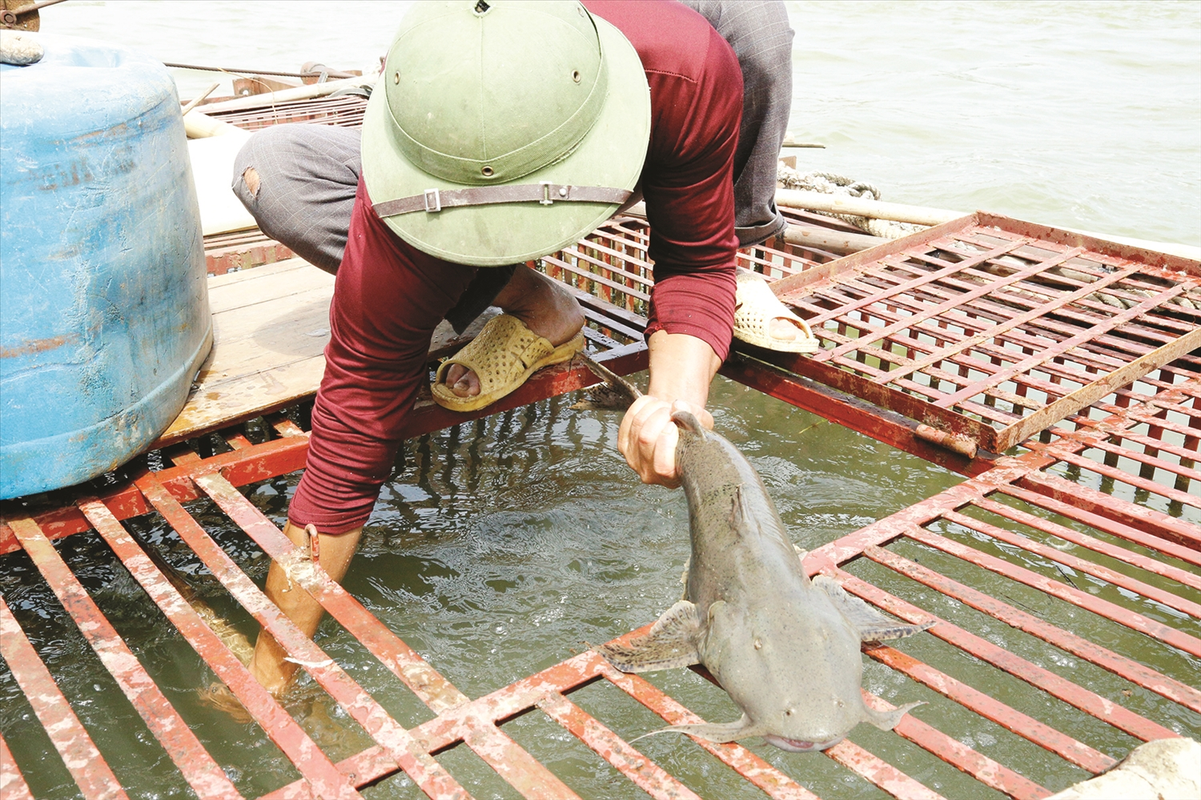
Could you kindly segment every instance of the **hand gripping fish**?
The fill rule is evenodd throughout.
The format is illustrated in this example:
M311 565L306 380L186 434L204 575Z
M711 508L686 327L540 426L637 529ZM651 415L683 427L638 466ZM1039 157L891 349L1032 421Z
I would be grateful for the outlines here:
M681 427L676 463L690 513L691 560L685 576L685 597L663 614L645 636L632 639L628 645L603 645L596 649L618 669L633 673L703 664L742 711L742 718L732 723L675 725L653 733L680 732L720 744L756 735L783 749L796 752L823 750L839 742L862 720L890 731L917 702L883 713L865 706L860 689L862 670L860 643L900 638L924 631L929 625L900 625L845 592L835 580L821 575L811 581L802 570L803 553L794 548L758 474L737 449L724 438L703 428L691 413L675 413L672 419ZM609 385L584 408L627 405L640 394L631 384L585 356L578 356Z

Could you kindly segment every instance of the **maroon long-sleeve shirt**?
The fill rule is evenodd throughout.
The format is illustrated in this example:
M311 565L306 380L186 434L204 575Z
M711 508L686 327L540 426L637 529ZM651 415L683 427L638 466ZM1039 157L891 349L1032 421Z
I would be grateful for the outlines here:
M708 343L721 359L728 354L734 309L736 246L732 168L742 108L742 80L739 65L730 47L700 15L677 3L665 1L584 0L588 10L619 28L638 52L646 73L651 95L651 136L640 183L651 227L650 256L656 265L647 335L659 330L692 335ZM426 373L426 356L433 330L469 284L476 268L445 262L399 240L372 210L364 184L360 181L344 257L338 272L331 309L331 340L326 350L326 370L315 404L307 467L288 512L294 525L314 524L322 533L339 534L363 525L394 462L403 424Z

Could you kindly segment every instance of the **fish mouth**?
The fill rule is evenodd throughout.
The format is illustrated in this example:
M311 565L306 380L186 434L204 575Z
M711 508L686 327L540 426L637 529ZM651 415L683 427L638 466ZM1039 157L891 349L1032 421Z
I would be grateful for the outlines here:
M846 737L841 736L827 741L818 742L790 739L769 734L763 736L764 740L781 749L791 752L811 752L822 751L842 741Z

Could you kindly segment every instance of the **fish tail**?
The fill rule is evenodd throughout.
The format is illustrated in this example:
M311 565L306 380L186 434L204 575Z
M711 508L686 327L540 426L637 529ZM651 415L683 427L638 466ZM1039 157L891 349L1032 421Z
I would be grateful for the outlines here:
M702 425L699 420L692 412L684 410L679 410L672 413L671 419L679 425L684 430L702 436L705 434L706 430Z
M197 590L185 579L180 571L163 557L153 546L139 542L143 551L180 595L200 618L244 665L248 664L253 652L254 646L245 634L204 600Z

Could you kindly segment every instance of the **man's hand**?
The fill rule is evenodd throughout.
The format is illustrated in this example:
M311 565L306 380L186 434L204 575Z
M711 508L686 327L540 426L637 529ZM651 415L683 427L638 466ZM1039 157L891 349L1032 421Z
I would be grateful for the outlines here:
M705 410L709 386L720 364L720 360L705 341L687 334L670 334L661 330L652 334L648 341L650 380L647 394L634 402L624 415L619 431L618 449L644 483L662 485L673 488L680 484L674 461L680 430L670 418L675 409L691 411L706 428L712 429L714 422L710 413Z
M634 402L623 417L619 431L618 448L630 466L646 484L656 484L674 488L680 484L676 469L676 449L679 439L679 428L671 419L671 414L679 410L691 411L706 428L712 429L714 421L710 413L702 407L680 400L671 403L647 394Z

